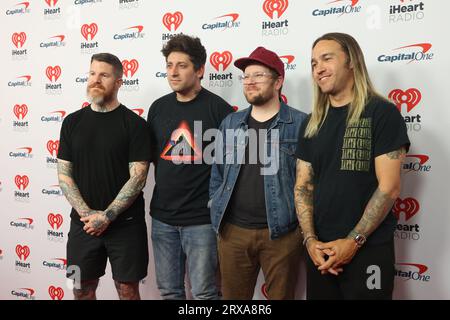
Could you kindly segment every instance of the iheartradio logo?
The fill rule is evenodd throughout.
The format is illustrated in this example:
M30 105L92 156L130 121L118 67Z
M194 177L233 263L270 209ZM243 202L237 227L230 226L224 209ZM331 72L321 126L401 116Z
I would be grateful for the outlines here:
M27 246L17 245L15 249L17 255L20 260L26 261L26 260L30 254L30 248Z
M268 300L269 300L267 291L267 287L266 283L264 283L261 288L261 292L264 297Z
M421 97L422 97L421 93L418 89L414 88L410 88L405 91L404 91L400 89L395 89L390 92L388 96L388 97L397 107L400 112L401 112L402 105L405 104L407 108L407 112L409 112L421 101Z
M60 228L63 222L63 218L61 214L56 214L50 213L47 218L48 222L52 229L56 230Z
M57 156L57 152L59 147L59 140L54 140L56 141L50 140L49 140L46 145L47 149L51 155L55 157Z
M122 62L124 75L128 78L129 77L133 77L139 67L139 64L137 60L135 59L133 59L129 61L127 60L123 60Z
M60 76L62 71L60 66L56 65L58 66L51 67L53 66L48 66L46 69L46 75L48 79L52 82L56 82Z
M23 176L17 175L15 177L15 183L19 190L25 190L27 187L29 183L29 179L28 176L24 175Z
M49 7L53 7L56 6L56 5L58 1L59 0L45 0L45 1Z
M96 23L92 23L90 24L86 24L82 25L81 29L81 33L82 35L86 40L87 41L93 40L98 31L98 26Z
M133 108L135 109L130 109L137 114L137 115L142 116L143 112L144 114L144 109L140 108Z
M163 16L162 21L165 27L170 31L172 31L172 24L174 27L174 31L176 31L181 24L183 20L183 14L180 12L178 11L174 13L167 13Z
M394 204L393 209L393 211L397 219L399 219L401 213L404 213L405 219L406 222L410 219L419 211L420 207L419 203L416 199L412 198L408 198L402 199L398 198Z
M283 94L281 94L281 100L286 104L288 104L288 100L286 96Z
M18 120L22 120L24 119L28 112L28 108L26 104L21 104L23 105L16 104L15 106L14 104L13 110L14 114Z
M50 296L52 300L62 300L64 296L64 292L62 288L61 287L49 286L48 290L49 296Z
M12 41L16 48L22 48L27 38L25 32L21 32L19 33L13 33L12 37Z
M233 57L230 51L225 51L221 53L219 52L213 52L210 57L210 62L213 67L219 72L219 66L222 65L222 70L225 71L232 61Z
M274 12L277 12L277 17L280 18L286 10L288 6L289 2L288 0L265 0L263 4L263 10L270 19L274 19Z

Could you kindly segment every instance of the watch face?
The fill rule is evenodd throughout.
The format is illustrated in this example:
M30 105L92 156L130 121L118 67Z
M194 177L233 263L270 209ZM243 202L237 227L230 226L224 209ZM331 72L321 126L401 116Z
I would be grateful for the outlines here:
M361 245L365 243L366 240L364 236L358 234L357 236L356 234L355 240L357 243Z

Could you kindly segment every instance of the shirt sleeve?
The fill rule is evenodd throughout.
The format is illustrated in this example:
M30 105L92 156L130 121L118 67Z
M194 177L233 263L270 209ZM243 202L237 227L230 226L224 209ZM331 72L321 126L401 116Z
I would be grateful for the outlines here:
M305 138L304 136L307 125L309 121L310 117L307 117L302 123L301 127L300 127L298 140L296 148L295 155L297 158L310 163L312 162L312 157L310 149L310 143L311 139L309 138Z
M61 127L60 134L58 153L58 154L57 158L62 160L71 161L72 161L71 142L69 128L70 117L66 117L63 122Z
M151 139L148 125L146 121L140 118L139 118L133 126L131 126L130 140L129 149L129 162L144 161L151 161Z
M406 125L403 118L397 108L389 103L385 105L380 105L380 108L384 108L376 121L374 128L374 155L375 157L400 149L403 145L406 149L408 152L410 145L410 141L408 137Z

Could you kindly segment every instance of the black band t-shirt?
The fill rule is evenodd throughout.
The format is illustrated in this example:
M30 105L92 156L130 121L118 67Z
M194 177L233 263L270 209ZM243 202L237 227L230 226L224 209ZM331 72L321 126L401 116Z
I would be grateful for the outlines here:
M186 102L181 102L176 99L176 93L173 92L158 99L150 107L147 119L154 144L152 153L155 166L155 185L150 207L150 213L152 217L166 224L180 226L210 224L210 213L207 207L209 196L210 163L204 161L204 150L214 141L204 141L203 136L209 129L218 129L222 120L234 110L226 101L208 90L203 88L193 100Z
M299 142L296 151L296 156L305 161L311 163L314 174L313 208L314 225L315 231L321 241L331 241L341 238L345 238L352 229L357 225L363 214L366 206L378 186L375 170L375 157L400 149L404 145L408 151L410 145L404 120L395 105L381 98L375 97L369 101L360 119L357 123L347 126L346 121L349 106L337 107L330 107L326 118L317 135L311 138L305 138L304 134L308 121L304 122L300 130ZM379 244L391 241L396 223L392 210L380 225L368 238L367 244Z

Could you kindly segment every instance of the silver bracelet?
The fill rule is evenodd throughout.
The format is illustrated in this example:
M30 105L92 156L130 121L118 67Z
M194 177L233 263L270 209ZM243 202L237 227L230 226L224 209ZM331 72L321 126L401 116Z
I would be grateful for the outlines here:
M311 235L307 236L305 239L304 237L303 244L305 246L308 240L312 238L315 238L313 239L318 240L318 237L315 235Z

